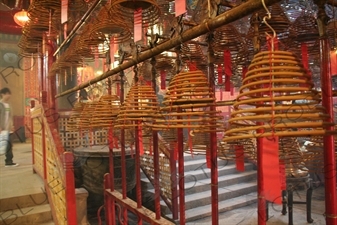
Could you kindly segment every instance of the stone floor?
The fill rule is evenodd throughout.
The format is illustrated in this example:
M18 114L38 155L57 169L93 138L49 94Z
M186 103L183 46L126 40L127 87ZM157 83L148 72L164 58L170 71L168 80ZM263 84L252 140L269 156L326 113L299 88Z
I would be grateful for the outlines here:
M38 175L33 173L32 166L31 151L31 147L30 143L14 143L14 161L20 164L20 166L11 168L4 168L4 156L0 156L0 198L6 198L34 193L38 193L43 191L43 184L42 180ZM257 225L257 211L256 204L252 204L252 205L220 214L219 217L219 225ZM314 220L313 225L321 225L325 224L324 211L325 206L324 203L324 188L322 185L318 185L313 191L312 217ZM288 224L288 215L281 215L281 206L272 204L269 204L269 219L267 224L279 225ZM306 219L305 205L294 205L294 225L302 225L307 224ZM187 223L190 225L211 225L211 218L206 218L195 222ZM302 190L294 193L294 199L302 201L305 199L305 192Z

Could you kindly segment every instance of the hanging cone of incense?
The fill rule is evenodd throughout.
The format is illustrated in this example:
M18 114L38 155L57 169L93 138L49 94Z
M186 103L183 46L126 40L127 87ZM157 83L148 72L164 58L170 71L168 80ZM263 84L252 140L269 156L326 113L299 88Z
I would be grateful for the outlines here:
M230 129L226 131L224 141L229 141L241 139L260 137L269 137L274 135L284 137L304 136L313 135L323 135L331 132L325 130L323 127L333 125L325 120L330 116L325 111L323 107L319 105L320 97L318 93L312 89L313 85L307 72L299 61L292 52L278 51L265 51L256 54L249 68L238 96L234 105L234 109L229 120ZM256 134L257 129L261 129L261 133ZM250 121L249 125L244 121Z
M105 95L100 98L98 102L95 106L94 113L92 114L96 115L90 121L92 127L99 128L109 128L114 125L119 111L120 103L118 96L114 95Z

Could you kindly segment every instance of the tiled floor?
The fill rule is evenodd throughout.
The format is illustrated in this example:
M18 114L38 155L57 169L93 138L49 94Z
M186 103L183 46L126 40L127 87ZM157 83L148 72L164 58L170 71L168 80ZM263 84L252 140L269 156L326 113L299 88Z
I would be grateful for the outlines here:
M18 167L5 167L5 156L0 156L0 199L7 198L42 192L44 188L43 182L42 178L33 172L32 166L32 162L31 143L13 143L13 152L14 156L13 161L20 164Z

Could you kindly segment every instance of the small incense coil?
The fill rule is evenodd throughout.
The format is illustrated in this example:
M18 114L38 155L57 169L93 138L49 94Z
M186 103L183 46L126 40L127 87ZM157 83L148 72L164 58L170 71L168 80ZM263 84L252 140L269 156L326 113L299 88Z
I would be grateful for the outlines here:
M324 151L323 136L314 136L310 138L310 143L305 146L305 150L303 152L303 156L305 164L305 165L308 169L310 173L324 173ZM335 135L335 147L337 144L337 140ZM335 157L337 161L337 153L335 150Z
M79 130L79 125L81 113L83 110L85 106L85 103L81 102L76 102L73 108L68 122L67 123L67 127L68 131L75 131Z
M279 138L279 158L281 163L285 164L285 172L287 177L300 177L307 176L308 172L308 170L304 165L303 154L301 151L298 141L296 137L283 137Z
M215 54L216 59L215 64L223 64L224 62L224 57L223 57L225 49L230 51L231 53L232 64L237 65L246 63L247 59L248 50L245 41L242 37L242 36L233 25L229 24L229 25L222 26L214 31L214 38L212 46Z
M132 127L137 126L141 123L151 123L153 118L157 115L159 108L157 101L157 97L152 87L147 85L141 84L141 82L137 82L137 83L133 85L127 95L125 100L120 108L117 118L117 122L118 124L114 127ZM139 123L132 123L136 121Z
M82 130L87 130L92 128L91 119L95 116L94 113L95 107L98 103L97 101L95 102L90 102L85 104L85 106L82 111L80 117L79 124L79 128Z
M324 108L318 105L321 99L316 91L312 89L313 85L307 72L292 52L279 51L267 52L267 51L256 54L249 68L237 99L233 104L234 109L229 120L230 129L226 131L224 141L250 138L276 136L295 136L322 135L334 132L324 130L324 127L334 125L325 119L329 117ZM258 129L263 130L262 133L254 134ZM244 121L251 121L252 125L247 125ZM260 126L258 122L264 123Z
M308 53L308 55L316 57L316 58L319 57L319 34L318 27L316 22L316 18L314 16L307 13L304 13L296 19L291 25L289 28L289 42L288 44L290 49L298 55L301 55L301 44L304 43L307 45Z
M118 96L114 95L105 95L100 98L98 102L95 106L94 113L95 116L91 119L90 124L91 122L91 127L98 128L109 128L115 125L115 121L119 112L120 104L120 102Z
M56 34L56 28L58 25L60 18L61 14L60 7L56 9L48 8L42 6L39 2L40 1L34 1L30 6L27 12L28 12L28 16L31 22L30 23L30 29L43 32L50 32L54 34ZM56 2L58 1L53 1Z
M194 136L190 136L192 146L190 146L189 140L186 141L184 147L184 151L187 153L191 153L191 149L190 148L192 147L193 154L206 154L206 151L210 151L210 133L196 133L192 135Z
M189 63L196 63L196 68L194 68L194 70L198 69L203 71L206 72L207 70L207 59L202 50L199 44L195 43L192 41L188 42L187 42L181 45L181 58L184 62Z
M242 146L243 148L244 157L249 159L254 162L258 161L257 160L256 149L256 140L251 138L252 139L244 139L236 141L225 142L221 142L218 146L218 154L221 159L232 160L234 160L238 158L238 156L235 150L235 146Z
M215 101L215 98L209 87L208 79L202 71L198 70L196 71L192 71L180 73L174 76L169 84L168 91L165 95L163 103L166 106L161 110L166 111L170 111L173 109L182 108L182 109L207 107Z
M195 133L202 132L217 132L223 130L223 123L219 122L223 119L216 110L212 111L208 107L215 105L215 98L209 87L209 84L206 76L200 71L191 71L177 74L172 78L163 102L164 106L160 108L161 113L161 117L156 118L152 128L156 130L161 130L179 128L191 128Z
M91 23L87 24L85 28L81 37L76 45L76 53L84 57L93 57L93 55L98 54L103 54L107 52L109 48L107 44L103 44L108 41L107 40L106 35L100 32L93 32L93 27L95 26Z
M268 8L271 14L271 19L266 18L267 23L274 29L276 33L280 34L286 31L287 31L288 28L290 24L290 22L287 16L284 12L284 11L280 5L276 3L270 6L268 6ZM266 10L262 9L257 12L260 20L261 22L259 26L259 31L260 35L264 37L266 36L266 32L270 34L272 34L272 32L270 28L264 23L263 22L263 18L268 15L267 14Z
M128 24L130 28L133 26L134 20L134 13L136 9L142 9L142 23L144 27L152 26L153 25L157 22L160 15L160 9L155 0L115 0L111 1L111 14L117 16L121 18Z
M127 23L120 18L115 16L111 13L110 6L111 8L110 4L107 4L100 10L99 15L100 15L95 21L94 19L93 25L92 32L96 32L109 35L113 35L114 37L114 43L120 43L131 39L131 32L129 28Z

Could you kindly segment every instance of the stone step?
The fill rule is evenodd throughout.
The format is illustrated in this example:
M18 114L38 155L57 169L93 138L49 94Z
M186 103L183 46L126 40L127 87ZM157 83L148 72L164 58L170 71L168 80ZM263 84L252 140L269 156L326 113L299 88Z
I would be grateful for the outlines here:
M248 193L249 193L253 192L257 190L257 185L255 181L250 181L252 182L247 182L239 184L232 185L225 187L219 187L218 192L218 197L219 201L227 200L233 198L246 195ZM189 194L185 196L185 206L186 210L191 209L205 205L210 205L211 203L211 190L201 192L197 193Z
M206 158L202 158L200 159L185 161L184 164L184 171L186 172L190 171L199 170L202 168L207 168L206 163ZM217 160L218 164L218 168L225 167L227 165L227 161L220 159ZM177 163L177 169L178 167L178 161Z
M252 192L247 194L229 199L219 201L219 205L218 209L220 213L243 207L251 204L255 204L257 201L257 196L256 192ZM206 217L211 217L211 205L202 205L185 211L186 221L187 222L189 222L194 221L199 219L203 219ZM166 216L169 218L173 218L171 214L170 214Z
M11 197L10 198L0 199L0 212L4 212L5 211L18 209L22 208L33 207L46 204L48 203L48 198L46 193L44 193L41 189L41 193L35 193L27 195Z
M232 185L246 183L244 182L249 182L256 179L256 171L248 171L246 172L231 174L227 175L218 177L218 185L219 189L228 187ZM195 179L191 180L192 181L185 180L185 194L191 194L200 193L205 191L210 190L211 181L210 177L206 179L199 180Z
M211 176L211 171L209 168L205 168L200 166L200 167L192 171L186 171L185 174L185 183L199 181L205 179L209 179ZM244 172L238 172L234 164L230 164L230 165L223 166L219 166L218 173L218 177L235 174L240 174L245 175ZM152 189L153 189L153 187L149 180L147 178L144 173L140 173L142 174L142 180L141 178L143 188ZM245 171L252 171L253 165L249 163L245 163Z
M12 209L0 212L1 217L0 224L1 225L15 224L26 225L38 224L52 221L52 216L51 209L49 205L50 204L41 204L43 205L28 206L30 207Z

